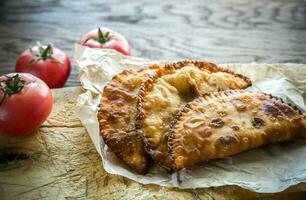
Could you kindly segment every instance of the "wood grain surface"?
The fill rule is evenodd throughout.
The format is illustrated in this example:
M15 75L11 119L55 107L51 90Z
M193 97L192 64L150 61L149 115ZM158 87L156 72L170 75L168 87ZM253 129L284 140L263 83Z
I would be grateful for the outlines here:
M114 199L127 200L131 199L136 200L166 199L175 200L192 200L207 199L211 200L246 199L262 199L266 200L285 199L305 199L306 193L306 184L300 184L289 189L284 192L275 194L260 194L248 191L235 186L220 187L203 189L188 189L184 190L172 188L161 187L154 185L143 185L119 176L112 175L107 173L103 170L101 158L96 151L94 146L84 128L76 117L73 110L76 103L76 99L81 89L77 87L53 90L54 102L54 108L51 115L41 128L34 134L30 136L22 138L16 138L0 136L0 200L32 200L36 199L49 200L73 200L98 199L109 200Z
M39 41L43 43L51 42L69 54L72 59L74 43L78 41L82 33L102 25L112 28L124 34L132 45L133 55L155 59L164 59L168 60L188 58L206 59L218 63L242 63L255 62L278 63L285 62L306 63L306 4L304 0L219 0L211 1L207 0L195 1L178 0L166 1L156 1L152 0L144 1L135 0L131 1L119 0L105 1L85 0L73 0L69 1L59 0L0 0L0 74L7 73L13 71L16 59L22 51ZM66 86L79 85L77 78L77 72L75 66Z

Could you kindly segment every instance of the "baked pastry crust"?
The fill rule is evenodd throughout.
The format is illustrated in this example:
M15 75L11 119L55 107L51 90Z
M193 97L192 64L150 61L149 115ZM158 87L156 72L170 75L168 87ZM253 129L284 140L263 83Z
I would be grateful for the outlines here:
M175 171L205 161L218 158L221 158L232 155L267 144L291 140L295 138L306 138L306 119L296 107L286 103L281 99L265 93L254 93L245 91L233 90L231 91L218 92L205 95L196 99L185 106L175 118L169 136L168 144L170 157L172 161L172 166Z
M141 85L148 77L153 76L160 67L156 65L151 66L138 68L130 70L126 70L112 78L112 79L104 88L98 116L100 127L100 133L108 147L122 160L133 169L139 173L145 173L146 169L147 169L150 157L148 156L143 148L142 140L136 135L135 124L137 113L137 96Z
M175 63L166 64L164 68L159 69L157 74L146 81L139 92L139 101L138 103L139 115L137 119L138 134L142 136L145 146L146 151L150 154L153 160L169 171L171 171L172 164L171 164L168 153L167 136L173 118L178 112L181 106L187 103L197 97L208 92L230 89L243 89L251 85L251 81L246 77L235 73L211 63L199 61L183 61Z

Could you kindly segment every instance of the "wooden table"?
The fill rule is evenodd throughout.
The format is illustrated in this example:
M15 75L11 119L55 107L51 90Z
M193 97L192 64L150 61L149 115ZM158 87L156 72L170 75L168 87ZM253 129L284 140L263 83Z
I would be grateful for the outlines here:
M132 45L133 55L155 59L168 59L197 58L206 59L218 63L229 63L236 62L240 63L257 62L275 63L283 62L306 63L306 4L304 0L223 0L211 1L207 0L195 1L177 0L167 1L140 1L110 0L112 1L78 0L65 1L61 0L0 0L0 74L7 73L13 71L16 59L21 52L38 41L44 43L51 42L68 53L72 59L74 43L78 41L82 33L102 25L112 28L124 34ZM66 86L74 86L79 84L77 80L77 72L74 68Z
M107 26L125 34L131 43L134 55L154 59L164 59L168 60L188 58L199 58L219 63L244 62L265 62L270 63L285 62L306 63L306 3L302 0L257 0L195 1L175 0L170 3L165 1L132 1L114 0L105 2L90 0L85 1L77 0L72 1L56 0L48 1L0 0L0 74L11 72L19 54L38 40L43 43L50 42L67 52L72 58L74 43L79 39L81 34L100 25ZM50 117L37 133L25 138L12 138L0 136L0 200L19 199L135 199L267 199L305 199L306 184L301 184L278 194L257 194L234 186L192 190L182 190L151 185L142 185L122 177L107 174L103 169L101 160L84 128L74 114L75 100L81 89L73 87L53 91L54 99L54 108ZM75 86L79 84L75 67L66 86Z
M154 200L158 199L162 200L167 199L175 200L212 199L220 200L235 199L262 199L266 200L287 199L299 199L304 200L306 195L306 184L300 184L281 193L273 194L259 194L234 186L200 189L188 189L184 190L172 188L161 187L154 185L142 185L126 178L109 174L103 170L101 158L98 154L85 129L75 115L73 109L75 105L77 96L81 92L81 88L69 88L53 90L54 102L54 108L49 118L37 132L29 137L21 138L4 137L0 135L0 200L32 200L36 199L51 200L68 200L99 199L108 200L112 199L129 200Z

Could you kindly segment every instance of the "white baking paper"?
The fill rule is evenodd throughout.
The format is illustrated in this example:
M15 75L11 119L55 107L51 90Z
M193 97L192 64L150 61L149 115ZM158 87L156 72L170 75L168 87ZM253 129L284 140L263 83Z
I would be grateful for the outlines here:
M162 61L153 61L146 59L125 56L112 50L91 49L77 45L75 47L75 61L79 69L79 78L83 87L86 92L80 95L77 102L76 113L80 120L87 130L98 152L101 156L104 168L109 173L123 176L143 184L156 184L162 186L167 186L183 188L202 188L214 186L235 185L257 192L268 193L280 192L292 185L302 182L306 182L306 140L301 140L267 146L222 159L212 161L205 163L180 171L180 178L181 182L177 182L177 174L168 174L157 166L152 167L146 175L140 175L129 170L108 148L99 135L99 126L97 118L98 107L104 85L114 75L125 69L147 65L154 63L159 63ZM253 63L249 64L223 64L223 66L252 78L253 86L248 89L254 91L263 91L281 97L286 101L295 104L305 113L306 70L306 64L260 64Z

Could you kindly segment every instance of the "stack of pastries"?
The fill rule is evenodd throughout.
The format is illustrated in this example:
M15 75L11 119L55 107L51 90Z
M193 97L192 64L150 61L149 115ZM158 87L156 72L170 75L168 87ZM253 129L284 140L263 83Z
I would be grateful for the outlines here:
M306 118L298 108L285 102L281 99L268 94L257 92L250 92L243 90L252 85L249 78L208 62L187 60L163 65L153 65L124 71L113 77L104 89L98 115L101 134L106 144L121 160L138 173L145 173L153 161L169 172L177 171L201 162L217 158L221 158L232 155L267 144L291 140L297 138L306 138Z

